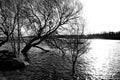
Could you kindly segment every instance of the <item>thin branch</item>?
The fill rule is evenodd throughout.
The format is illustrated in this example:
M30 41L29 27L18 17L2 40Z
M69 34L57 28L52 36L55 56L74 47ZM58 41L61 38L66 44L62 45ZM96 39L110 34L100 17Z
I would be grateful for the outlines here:
M48 52L50 51L48 50L47 50L39 46L32 46L40 49L43 51Z

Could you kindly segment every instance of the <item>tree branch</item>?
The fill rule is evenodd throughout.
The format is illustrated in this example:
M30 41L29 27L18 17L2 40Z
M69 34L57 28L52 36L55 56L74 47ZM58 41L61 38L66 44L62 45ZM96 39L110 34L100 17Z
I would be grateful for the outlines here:
M41 47L37 46L32 46L38 48L45 52L49 52L49 50L47 50Z

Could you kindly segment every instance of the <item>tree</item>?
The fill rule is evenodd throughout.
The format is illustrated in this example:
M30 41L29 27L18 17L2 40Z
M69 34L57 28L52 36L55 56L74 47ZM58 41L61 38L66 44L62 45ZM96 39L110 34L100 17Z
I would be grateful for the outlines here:
M85 64L87 64L81 61L82 60L81 57L83 55L87 52L89 43L86 41L88 40L86 40L82 38L82 39L78 37L79 35L78 29L79 30L78 28L77 30L78 36L76 36L72 38L67 41L68 51L68 52L70 56L71 57L67 57L70 59L72 66L72 72L73 80L76 80L77 78L77 77L81 79L85 79L87 75L86 74L84 71L85 71L85 66L86 68ZM80 34L80 35L84 35L82 34L84 33Z
M91 75L87 76L89 75L85 72L86 66L86 64L82 58L81 60L81 56L85 54L88 50L88 46L89 44L88 40L83 38L84 33L84 29L85 25L84 21L81 17L80 20L75 21L70 24L73 24L68 27L70 28L64 28L60 29L64 32L68 32L67 33L68 34L64 36L66 37L58 38L55 37L51 39L47 39L46 41L51 48L57 49L59 50L55 50L62 54L63 59L67 59L69 60L72 67L71 68L71 75L73 80L76 80L77 78L81 79L85 79L85 78L90 76ZM63 33L65 34L67 34L65 33Z
M23 48L21 52L22 52L25 57L26 60L30 60L28 59L28 55L27 53L31 48L32 47L36 47L42 49L42 48L38 46L40 43L44 41L53 34L61 27L64 27L66 25L72 25L69 23L71 23L75 20L81 16L79 14L82 8L81 4L77 3L76 1L66 0L37 0L33 1L29 1L28 5L27 6L29 9L30 16L26 15L28 22L27 25L29 25L24 27L28 29L27 30L31 31L32 35L31 33L32 36L26 43L25 47ZM58 35L60 34L55 34Z
M82 7L81 3L80 3L75 0L71 1L72 0L33 0L15 0L17 1L11 0L5 0L3 1L1 0L2 4L0 5L4 8L0 10L4 10L10 13L12 15L8 15L11 17L7 18L12 20L2 20L7 22L11 21L9 27L11 30L12 28L11 32L10 30L5 30L10 32L11 35L8 35L11 39L12 40L14 41L13 46L15 52L16 54L16 50L19 55L20 51L22 52L24 56L26 61L29 61L28 55L28 51L33 47L35 47L44 50L42 47L38 46L40 43L51 37L51 39L53 35L60 35L60 29L68 29L70 30L74 28L75 23L73 22L80 21L81 17L80 18L80 13L82 9ZM21 28L22 28L26 29L26 33L27 31L29 32L29 36L33 36L31 37L30 37L28 41L24 40L24 37L21 32ZM26 43L24 48L21 50L20 46L20 42L22 38L25 43ZM2 32L4 32L3 30L6 26L7 25L4 21L5 26L1 27ZM16 37L18 41L17 44L17 50L16 47ZM0 12L5 12L3 11L2 11ZM8 29L8 26L7 27ZM66 27L67 25L67 28Z
M2 35L4 35L7 37L5 41L6 42L8 42L9 39L14 41L11 43L13 47L14 53L18 54L18 56L21 52L24 55L25 59L25 61L29 61L28 52L32 47L38 48L45 51L48 51L38 45L41 44L43 42L47 43L51 48L55 48L56 51L58 49L62 55L63 58L67 59L68 62L68 59L72 67L71 68L71 75L73 78L73 80L77 79L76 78L76 76L80 76L79 74L81 70L81 69L78 69L78 65L81 68L81 66L78 61L81 55L85 53L87 50L88 43L87 42L85 39L81 39L82 36L84 32L84 20L81 18L80 13L82 9L82 7L81 3L76 0L31 0L1 0L0 8L1 10L1 14L0 12L1 18L1 23L0 28L2 32ZM58 36L62 35L60 34L65 34L71 37L65 38L60 38L56 36ZM24 35L22 35L21 29L24 29L27 34L27 40ZM21 47L21 41L23 41L25 43L23 49ZM58 54L56 59L58 59L59 55ZM52 73L56 73L58 71L56 71ZM62 62L63 61L59 62L62 63ZM29 41L28 39L29 36ZM17 48L16 46L17 44Z
M0 47L6 43L7 41L8 43L9 38L13 32L15 27L14 28L15 22L15 21L11 19L14 18L11 11L9 10L7 10L9 9L5 7L8 6L5 2L1 0L0 3L1 3L0 6L0 29L1 37L5 37L5 39L1 40L0 45ZM13 24L12 25L12 23L13 23Z
M20 45L21 41L21 36L22 32L21 34L21 29L24 24L24 21L26 17L25 16L25 11L24 13L22 12L26 10L25 3L26 5L26 0L0 0L0 29L1 37L3 37L3 40L1 40L0 47L3 47L1 46L8 42L11 42L11 46L13 50L12 50L14 54L15 54L18 59L21 52L21 46L20 48L21 44Z

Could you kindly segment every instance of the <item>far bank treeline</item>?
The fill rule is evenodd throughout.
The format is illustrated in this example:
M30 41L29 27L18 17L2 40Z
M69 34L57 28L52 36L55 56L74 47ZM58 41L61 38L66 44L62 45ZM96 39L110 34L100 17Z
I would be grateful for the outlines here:
M106 32L94 34L89 34L85 36L84 37L84 38L95 39L111 39L120 40L120 31L118 32Z
M49 36L49 39L52 37L62 38L67 39L72 39L78 37L76 38L83 39L109 39L120 40L120 31L118 32L106 32L94 34L80 35L59 35ZM27 40L30 38L34 37L32 36L24 36L24 39ZM4 40L5 37L0 37L0 40ZM16 38L17 40L17 37Z
M54 37L63 38L68 38L66 39L76 38L76 37L80 39L86 39L84 38L89 39L109 39L120 40L120 31L118 32L106 32L94 34L80 35L62 35L56 36ZM49 38L50 38L50 37L49 36Z
M68 38L66 39L76 38L76 37L80 39L86 39L84 38L89 39L111 39L120 40L120 31L118 32L106 32L94 34L80 35L62 35L56 36L54 37L63 38ZM49 38L50 38L50 37L49 36Z

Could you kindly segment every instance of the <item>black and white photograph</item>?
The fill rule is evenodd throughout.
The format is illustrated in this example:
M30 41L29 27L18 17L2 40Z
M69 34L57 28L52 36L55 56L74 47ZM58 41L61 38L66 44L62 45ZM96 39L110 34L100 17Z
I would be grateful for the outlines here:
M0 80L120 80L120 0L0 0Z

